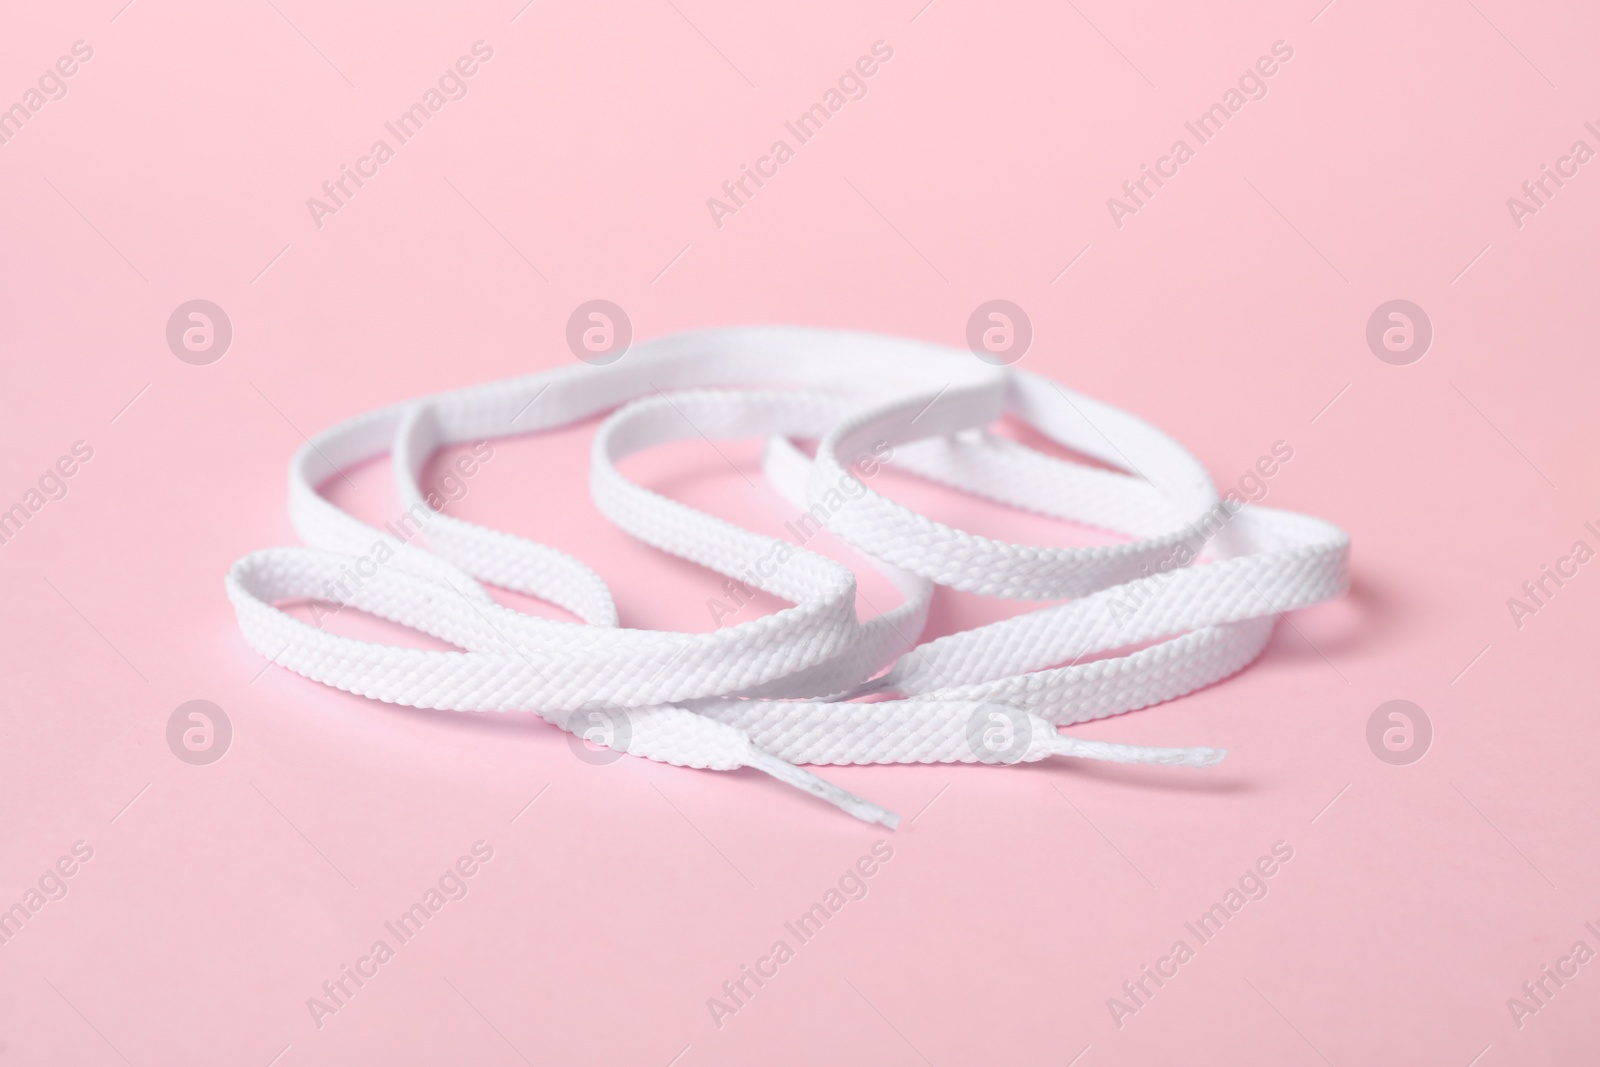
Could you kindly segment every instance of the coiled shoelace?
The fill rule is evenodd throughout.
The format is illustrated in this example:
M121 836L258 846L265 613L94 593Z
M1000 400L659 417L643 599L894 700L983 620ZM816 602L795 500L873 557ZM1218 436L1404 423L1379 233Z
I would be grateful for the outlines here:
M524 711L633 755L697 769L757 768L864 819L895 827L898 816L795 765L937 762L1023 763L1054 756L1205 767L1223 758L1222 750L1141 747L1070 738L1056 728L1177 698L1239 670L1262 652L1277 614L1338 596L1347 586L1348 535L1318 518L1220 499L1205 469L1174 440L1137 418L1020 369L990 366L964 352L902 339L791 326L702 331L637 345L613 366L580 365L383 407L316 434L290 462L290 516L307 547L258 550L233 565L225 584L247 642L278 665L345 691L411 707L468 711ZM449 445L552 430L609 412L592 442L591 491L603 515L633 537L794 605L708 634L622 629L607 584L583 562L551 547L434 511L417 481L434 451ZM843 564L789 541L754 533L640 487L616 469L622 457L671 440L765 437L764 474L793 505L865 555L903 595L899 605L864 622L855 611L856 575ZM860 473L886 452L899 469L994 502L1128 536L1121 543L1074 548L1025 546L976 535L927 518L871 489ZM359 521L316 490L339 471L388 451L400 499L428 543ZM919 645L934 585L997 597L1065 602ZM436 637L462 651L431 651L341 637L286 613L280 602L333 601ZM986 430L1005 415L1116 471L1060 460ZM583 621L538 619L495 602L484 583L547 600ZM818 440L813 458L792 442Z

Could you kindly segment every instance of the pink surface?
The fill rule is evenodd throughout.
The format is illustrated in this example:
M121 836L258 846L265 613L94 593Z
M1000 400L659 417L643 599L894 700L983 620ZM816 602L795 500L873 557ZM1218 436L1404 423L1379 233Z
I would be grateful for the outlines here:
M1570 1064L1595 1062L1600 1027L1600 850L1595 849L1596 564L1518 620L1506 602L1600 526L1594 447L1598 165L1572 146L1600 149L1595 13L1577 4L1308 2L1201 5L879 3L769 8L694 0L361 5L103 0L10 9L0 36L0 103L20 102L79 40L92 50L0 147L5 386L0 404L0 509L19 503L78 441L93 453L1 548L0 902L42 905L0 948L0 1060L24 1064L821 1063ZM539 723L396 710L265 667L236 631L221 576L243 552L289 542L283 471L302 434L395 399L568 363L567 316L596 297L623 305L638 337L729 323L801 322L964 343L967 315L990 298L1017 302L1035 328L1024 365L1145 416L1186 442L1225 485L1283 440L1295 455L1271 480L1268 502L1333 519L1354 536L1352 594L1282 623L1262 661L1225 685L1077 731L1084 737L1231 749L1209 772L1085 766L856 768L828 776L909 816L899 833L880 833L756 774L695 773L629 759L595 768ZM704 630L719 578L635 545L599 518L584 489L589 428L503 446L454 509L577 552L612 582L626 625ZM761 529L785 514L703 446L642 456L630 469L678 497ZM191 366L167 348L167 318L193 298L221 305L234 335L221 361ZM1435 334L1421 361L1392 366L1367 347L1368 316L1394 298L1423 307ZM1424 759L1394 767L1368 749L1368 717L1394 698L1423 707L1434 730ZM167 747L168 716L196 698L224 708L234 733L222 760L190 766ZM894 54L807 144L784 130L880 40ZM882 839L893 855L809 943L785 930ZM384 130L480 40L493 54L405 145ZM1068 544L1072 531L930 493L927 507L1016 540ZM1203 144L1185 129L1281 41L1293 51L1216 135ZM796 150L754 197L715 221L705 202L784 137ZM396 150L337 211L314 220L305 202L384 137ZM784 939L795 953L735 1014L714 1020L706 1002ZM393 952L335 1014L315 1018L307 1002L384 940ZM1183 138L1194 151L1162 185L1130 214L1106 203ZM1204 944L1187 929L1276 849L1250 899ZM933 625L949 631L1020 607L943 595ZM333 491L376 518L394 506L378 466ZM441 884L454 898L403 945L384 927ZM1535 201L1521 190L1546 164L1570 175ZM1145 965L1177 972L1130 997ZM728 452L753 473L754 442Z

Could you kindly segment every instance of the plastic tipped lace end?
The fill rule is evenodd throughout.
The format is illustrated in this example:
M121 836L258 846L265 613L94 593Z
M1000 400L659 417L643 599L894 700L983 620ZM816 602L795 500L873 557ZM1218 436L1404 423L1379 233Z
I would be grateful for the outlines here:
M809 794L826 801L862 821L879 824L895 830L901 820L898 814L828 782L816 775L766 753L756 751L746 764Z
M1081 740L1064 735L1058 735L1051 744L1053 754L1125 764L1146 764L1193 767L1209 767L1220 763L1226 756L1228 750L1205 747L1183 748L1163 748Z
M892 831L897 830L901 818L897 813L867 801L861 801L865 806L861 812L851 812L863 821L875 823L884 826Z

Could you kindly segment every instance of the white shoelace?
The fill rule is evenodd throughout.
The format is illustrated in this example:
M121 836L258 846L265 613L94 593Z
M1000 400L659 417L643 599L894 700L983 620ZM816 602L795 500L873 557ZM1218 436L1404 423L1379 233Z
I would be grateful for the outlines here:
M313 437L290 463L290 519L310 547L258 550L235 563L225 583L247 642L278 665L349 692L422 709L533 712L574 733L603 723L602 739L628 754L699 769L754 767L868 820L894 827L899 817L795 765L907 762L1026 763L1053 756L1205 767L1223 758L1222 750L1154 748L1071 739L1055 727L1134 710L1186 694L1242 669L1266 646L1276 614L1339 596L1347 585L1348 536L1327 522L1288 512L1220 501L1206 470L1178 443L1144 421L1019 369L990 366L961 351L902 339L788 326L703 331L637 345L613 366L580 365L393 405L352 418ZM417 479L438 448L564 427L609 411L592 444L591 493L605 517L636 538L794 606L704 634L623 629L605 581L585 564L549 546L433 511ZM865 555L902 594L902 603L865 623L855 614L856 575L841 563L789 541L753 533L633 484L615 466L622 457L672 440L765 437L764 474L793 505ZM896 468L993 501L1132 538L1082 549L1001 543L939 523L879 494L859 475L888 451ZM323 498L316 486L345 468L388 452L408 524L398 533L364 523ZM935 584L991 596L1066 602L918 645ZM437 637L463 651L429 651L340 637L278 608L293 600L333 601ZM1058 459L986 431L1005 414L1123 474ZM543 599L584 620L575 624L529 616L495 602L483 582ZM794 439L818 440L814 459L797 449Z

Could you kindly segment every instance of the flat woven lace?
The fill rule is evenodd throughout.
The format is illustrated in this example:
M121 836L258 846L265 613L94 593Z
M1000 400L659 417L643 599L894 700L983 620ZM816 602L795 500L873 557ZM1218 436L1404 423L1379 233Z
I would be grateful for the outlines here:
M637 345L610 367L584 364L400 403L354 417L312 437L290 462L290 519L307 546L257 550L233 564L225 585L247 643L278 666L351 693L416 708L480 712L528 711L598 744L660 762L705 769L757 768L866 820L896 826L898 816L796 765L952 762L1010 764L1060 757L1207 767L1225 754L1212 748L1155 748L1070 738L1056 727L1135 710L1185 695L1242 669L1264 649L1278 614L1338 597L1347 587L1348 535L1316 518L1219 497L1204 467L1177 442L1144 421L1037 375L920 341L797 327L753 327L694 332ZM435 510L418 481L435 451L454 445L550 431L604 415L592 445L590 492L605 518L635 538L793 605L704 634L621 628L609 588L592 568L558 549ZM857 616L856 573L840 562L791 541L755 533L639 486L617 469L624 457L673 440L764 438L763 474L797 511L853 547L901 593L901 603L865 621ZM862 474L881 464L993 502L1120 535L1124 540L1086 547L1038 547L986 538L931 519L876 491ZM400 499L415 527L370 526L323 497L317 487L349 467L388 453ZM935 586L1002 598L1062 602L920 644ZM332 601L435 637L459 651L426 650L341 636L283 610L291 601ZM990 431L1005 416L1103 467L1058 458ZM496 602L490 585L556 604L581 622L541 619ZM795 442L817 441L810 457Z

